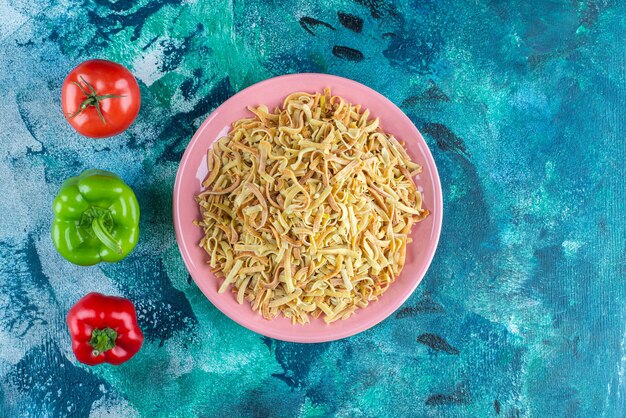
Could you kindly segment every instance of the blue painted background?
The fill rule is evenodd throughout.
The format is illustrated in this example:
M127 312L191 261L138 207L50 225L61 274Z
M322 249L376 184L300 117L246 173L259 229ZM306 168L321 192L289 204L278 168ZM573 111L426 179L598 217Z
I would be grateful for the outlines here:
M372 0L290 1L58 1L0 0L0 208L0 416L339 416L516 416L618 417L626 410L626 217L625 213L626 111L626 4L618 1L404 1ZM326 72L352 78L376 89L398 104L424 134L438 165L444 190L445 216L440 246L431 268L417 291L395 315L359 336L328 344L300 345L268 340L240 327L219 313L191 282L176 248L171 215L171 191L180 156L196 128L215 107L242 88L271 76L304 71ZM71 265L57 254L49 238L52 199L64 179L92 166L117 172L135 189L142 208L142 238L132 255L121 263L84 268ZM137 121L123 136L97 141L79 137L64 120L60 107L60 89L65 75L82 60L98 57L119 61L132 70L141 85L143 104ZM118 367L85 367L74 360L64 318L71 305L89 291L123 295L135 301L147 342L133 361Z

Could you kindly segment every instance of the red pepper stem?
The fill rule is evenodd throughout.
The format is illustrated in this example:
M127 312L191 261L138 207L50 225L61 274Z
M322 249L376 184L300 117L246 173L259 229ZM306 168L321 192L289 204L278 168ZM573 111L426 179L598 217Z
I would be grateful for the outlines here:
M112 235L107 229L104 224L104 216L96 216L92 222L92 229L95 235L105 246L119 254L122 254L122 249L119 243L115 239Z
M117 338L117 332L113 329L108 327L103 329L95 329L92 331L92 335L88 343L93 347L93 355L97 356L115 347L116 346L115 342Z

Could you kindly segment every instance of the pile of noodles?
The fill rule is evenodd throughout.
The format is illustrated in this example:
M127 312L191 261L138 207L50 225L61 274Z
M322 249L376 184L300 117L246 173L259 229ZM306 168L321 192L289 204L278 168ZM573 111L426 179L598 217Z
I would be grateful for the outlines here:
M283 106L271 112L264 106L249 109L256 117L236 121L227 136L218 140L208 152L208 175L202 185L207 189L196 196L202 217L197 223L205 232L200 245L208 253L213 271L222 281L219 293L232 289L239 304L245 300L265 318L271 319L281 313L295 323L307 323L310 316L317 318L321 315L327 323L349 317L356 309L365 307L385 292L402 270L411 226L426 217L429 212L422 208L422 197L412 179L422 168L412 161L401 144L393 137L380 131L378 119L368 119L369 111L346 102L326 89L323 94L293 93L285 98Z

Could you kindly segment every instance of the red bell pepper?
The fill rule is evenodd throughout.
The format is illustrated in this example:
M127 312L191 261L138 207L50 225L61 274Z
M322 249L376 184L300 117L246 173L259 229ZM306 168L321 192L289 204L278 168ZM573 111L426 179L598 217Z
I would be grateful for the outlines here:
M70 310L67 316L67 321L72 342L72 348L76 357L80 362L90 365L95 365L105 362L116 365L120 364L130 359L141 348L144 337L138 325L136 312L133 304L130 300L119 297L105 295L98 293L90 293L78 301Z

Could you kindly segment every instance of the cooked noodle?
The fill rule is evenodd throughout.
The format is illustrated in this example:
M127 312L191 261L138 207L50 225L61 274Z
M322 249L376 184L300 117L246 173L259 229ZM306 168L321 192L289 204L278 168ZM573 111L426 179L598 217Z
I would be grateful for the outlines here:
M392 136L381 131L378 119L369 119L369 111L346 102L326 89L323 94L293 93L285 98L283 106L271 112L264 106L249 109L256 117L236 121L227 136L218 140L208 152L208 175L203 184L206 189L197 196L202 218L197 224L205 230L200 246L207 251L212 271L223 280L219 288L220 294L231 288L240 305L245 300L265 318L271 319L281 313L295 323L308 323L310 317L322 317L327 323L346 318L384 293L403 269L410 228L430 213L422 207L422 197L412 179L422 168L412 161L401 144Z

